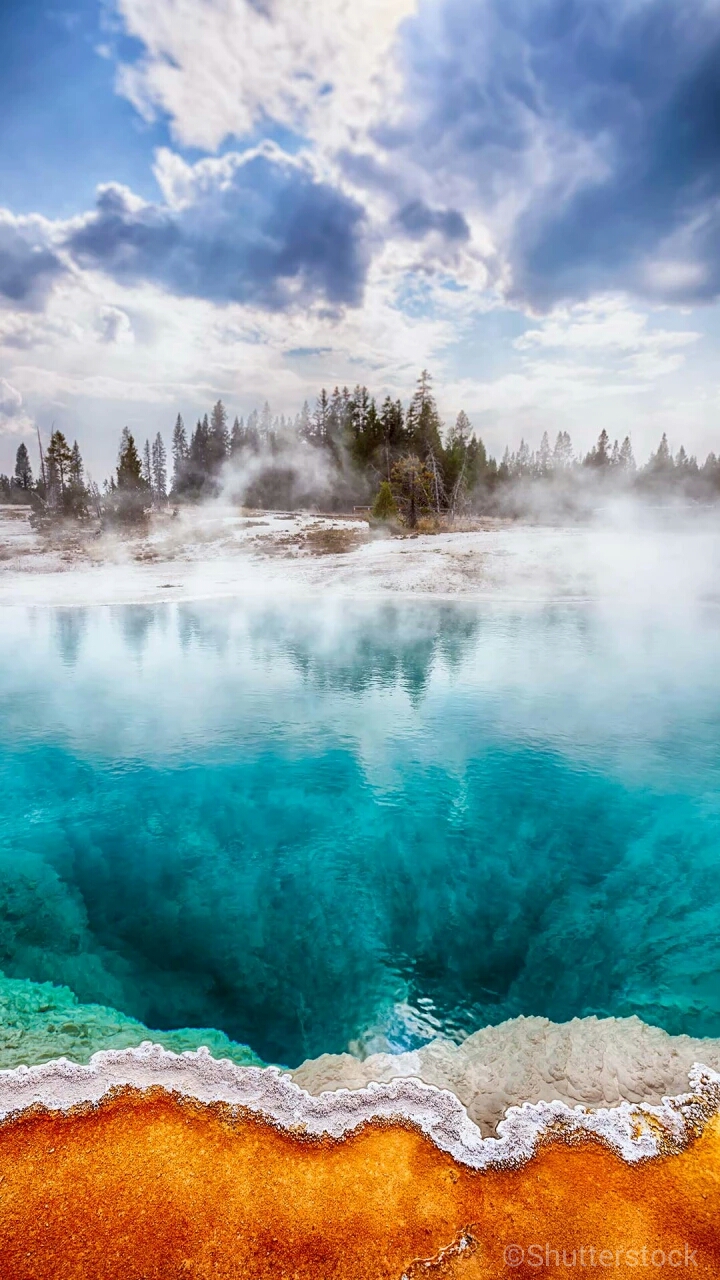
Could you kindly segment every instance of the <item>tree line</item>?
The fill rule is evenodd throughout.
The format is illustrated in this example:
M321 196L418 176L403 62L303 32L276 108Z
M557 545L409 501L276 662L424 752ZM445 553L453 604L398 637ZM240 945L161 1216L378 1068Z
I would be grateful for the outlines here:
M273 416L269 404L231 423L222 400L188 432L180 413L171 437L172 476L168 474L168 455L161 432L139 448L128 427L122 433L115 472L100 488L87 478L77 441L70 445L63 433L54 429L45 451L39 441L39 468L34 476L27 445L18 446L14 476L0 476L0 501L32 501L40 518L99 516L112 521L141 519L153 506L206 500L222 493L229 499L253 507L284 509L307 505L330 511L360 505L371 507L380 519L397 515L412 527L424 516L453 516L465 512L520 512L529 486L551 484L564 501L590 484L654 494L672 490L702 502L720 497L720 462L713 452L701 464L682 447L673 455L665 435L645 465L637 467L629 437L612 442L604 428L591 450L579 457L566 430L559 431L552 445L547 431L535 451L523 441L514 453L507 448L499 461L489 454L463 410L446 430L439 415L429 373L423 370L408 406L387 396L379 404L365 386L321 391L312 410L307 402L295 417Z

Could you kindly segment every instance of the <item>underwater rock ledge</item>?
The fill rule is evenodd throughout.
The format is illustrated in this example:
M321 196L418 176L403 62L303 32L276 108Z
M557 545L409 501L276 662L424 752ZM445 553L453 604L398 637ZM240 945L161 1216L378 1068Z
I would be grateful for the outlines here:
M656 1105L622 1102L615 1107L590 1110L559 1101L530 1103L510 1108L497 1127L497 1137L483 1135L458 1098L450 1091L411 1077L396 1078L388 1083L373 1082L358 1090L338 1089L312 1096L277 1068L244 1066L213 1058L206 1049L176 1054L148 1041L137 1048L99 1052L85 1065L62 1060L0 1072L0 1119L16 1119L28 1110L42 1108L52 1112L67 1112L87 1104L97 1104L123 1090L140 1091L159 1088L203 1104L225 1104L292 1134L341 1140L366 1125L396 1123L412 1125L455 1161L476 1170L514 1168L529 1161L548 1136L572 1142L586 1138L596 1139L630 1164L683 1150L720 1111L720 1075L699 1063L689 1073L690 1091Z
M594 1109L615 1106L621 1102L661 1104L663 1098L685 1091L692 1066L700 1061L713 1071L720 1071L720 1040L673 1035L634 1016L625 1018L586 1016L558 1024L540 1016L520 1016L498 1024L485 1026L458 1043L440 1037L417 1049L400 1053L376 1052L364 1057L345 1054L326 1054L306 1061L290 1073L294 1080L313 1095L340 1088L360 1089L372 1082L388 1082L399 1077L415 1077L455 1094L484 1134L493 1134L508 1109L526 1102L559 1101Z

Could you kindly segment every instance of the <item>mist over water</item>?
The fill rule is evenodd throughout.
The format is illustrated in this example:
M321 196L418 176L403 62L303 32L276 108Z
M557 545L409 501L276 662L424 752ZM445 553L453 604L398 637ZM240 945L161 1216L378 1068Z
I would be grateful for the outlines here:
M701 598L652 601L631 601L514 606L432 603L197 604L6 612L0 650L0 965L7 977L67 984L80 1000L112 1006L154 1028L216 1027L271 1061L292 1065L328 1050L413 1046L439 1033L459 1038L480 1026L527 1012L560 1021L588 1014L635 1014L672 1032L720 1036L720 942L717 931L720 839L720 609Z

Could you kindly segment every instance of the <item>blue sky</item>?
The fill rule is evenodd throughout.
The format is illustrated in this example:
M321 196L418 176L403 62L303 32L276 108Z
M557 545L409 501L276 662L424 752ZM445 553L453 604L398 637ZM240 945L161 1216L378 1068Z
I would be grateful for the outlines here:
M720 381L717 353L720 277L720 0L395 0L114 0L6 1L0 12L0 468L9 469L18 442L55 421L77 439L97 476L108 472L125 422L140 436L169 431L179 408L190 421L220 394L233 412L245 413L268 397L276 412L293 412L323 384L356 383L406 398L422 365L430 367L446 421L464 407L493 450L564 429L583 450L605 425L612 436L630 433L641 457L666 430L675 447L720 451Z

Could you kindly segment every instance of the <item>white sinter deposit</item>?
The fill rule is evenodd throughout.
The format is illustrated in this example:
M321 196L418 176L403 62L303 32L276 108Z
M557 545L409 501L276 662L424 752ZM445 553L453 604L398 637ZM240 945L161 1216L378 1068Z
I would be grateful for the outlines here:
M234 598L323 595L356 598L396 596L539 602L597 599L630 600L635 608L670 595L678 609L682 600L717 599L720 539L713 512L675 513L628 506L599 512L591 523L563 526L485 519L438 534L394 536L368 526L367 519L320 516L304 512L242 514L238 509L214 504L155 515L147 528L120 533L60 532L46 538L32 531L24 508L0 507L0 605L81 605Z
M214 1060L206 1050L176 1055L148 1042L138 1048L100 1052L85 1066L61 1060L35 1067L0 1072L0 1117L15 1116L33 1105L61 1111L86 1103L97 1103L119 1086L144 1090L155 1086L206 1103L222 1102L254 1114L286 1130L339 1139L368 1122L398 1120L412 1123L457 1161L474 1168L513 1167L530 1160L543 1136L551 1131L570 1140L593 1135L631 1164L683 1147L720 1108L720 1075L697 1065L690 1074L691 1093L663 1100L659 1106L634 1106L626 1102L592 1112L560 1102L530 1104L511 1109L498 1126L498 1137L484 1137L454 1094L412 1078L397 1079L387 1084L371 1084L358 1091L338 1090L313 1097L276 1068L239 1067L227 1060Z

